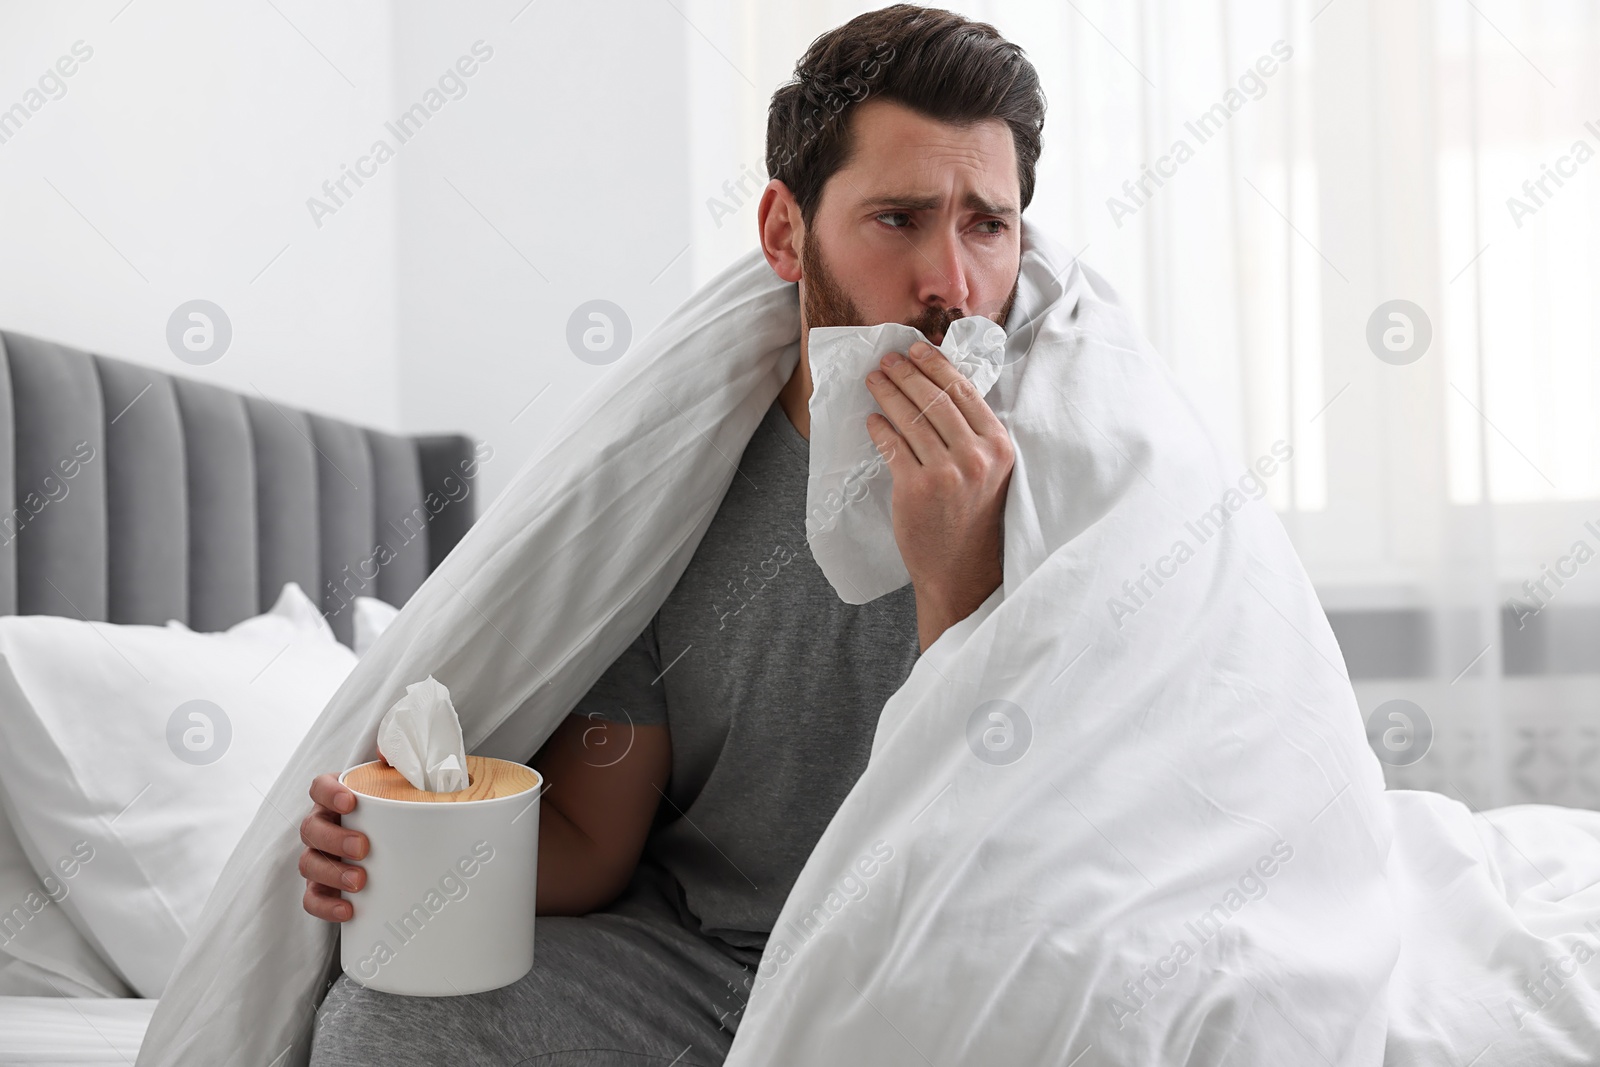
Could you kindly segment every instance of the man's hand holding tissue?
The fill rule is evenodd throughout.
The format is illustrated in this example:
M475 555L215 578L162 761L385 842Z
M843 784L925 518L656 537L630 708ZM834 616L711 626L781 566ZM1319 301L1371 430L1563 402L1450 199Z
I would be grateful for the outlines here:
M975 388L936 347L918 341L907 358L889 352L878 370L868 375L867 386L887 417L874 413L867 420L868 433L888 463L893 482L891 505L896 541L915 590L920 649L925 651L944 631L976 610L1002 582L1004 504L1013 464L1013 446L1004 427Z

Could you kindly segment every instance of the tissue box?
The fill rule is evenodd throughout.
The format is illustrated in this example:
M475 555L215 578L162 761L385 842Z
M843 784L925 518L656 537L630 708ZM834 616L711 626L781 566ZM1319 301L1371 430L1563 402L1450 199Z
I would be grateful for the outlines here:
M516 982L532 968L534 951L540 775L529 766L487 757L467 756L468 787L448 794L415 789L398 770L376 761L347 769L339 779L358 794L355 809L342 817L343 825L368 835L371 851L361 863L368 875L363 889L347 895L354 915L341 925L341 965L354 980L382 992L420 996L454 996L487 991Z

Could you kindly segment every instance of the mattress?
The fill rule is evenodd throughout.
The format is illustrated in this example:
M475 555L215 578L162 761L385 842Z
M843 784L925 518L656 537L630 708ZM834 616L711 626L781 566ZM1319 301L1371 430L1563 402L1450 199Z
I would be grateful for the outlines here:
M157 1003L156 999L0 996L0 1067L79 1067L83 1065L116 1065L126 1067L135 1060L146 1029Z

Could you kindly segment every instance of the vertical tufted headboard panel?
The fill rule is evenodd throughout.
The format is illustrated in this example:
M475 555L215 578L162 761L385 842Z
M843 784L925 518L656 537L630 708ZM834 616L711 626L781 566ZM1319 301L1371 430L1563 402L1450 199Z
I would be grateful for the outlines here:
M341 641L353 641L353 598L364 594L401 606L469 528L477 513L475 443L464 435L397 436L289 408L285 405L14 333L0 332L0 614L50 614L117 623L160 623L176 618L197 630L218 631L270 607L286 581L295 581L318 603Z

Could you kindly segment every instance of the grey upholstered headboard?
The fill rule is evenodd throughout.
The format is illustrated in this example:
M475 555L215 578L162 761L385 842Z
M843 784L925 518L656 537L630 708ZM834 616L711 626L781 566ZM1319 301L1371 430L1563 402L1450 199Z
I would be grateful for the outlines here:
M477 511L474 441L463 435L398 437L148 368L20 335L0 331L0 614L53 614L117 623L153 623L177 619L197 630L216 631L270 608L286 581L295 581L321 608L341 641L352 642L353 597L366 594L401 606L469 528Z

